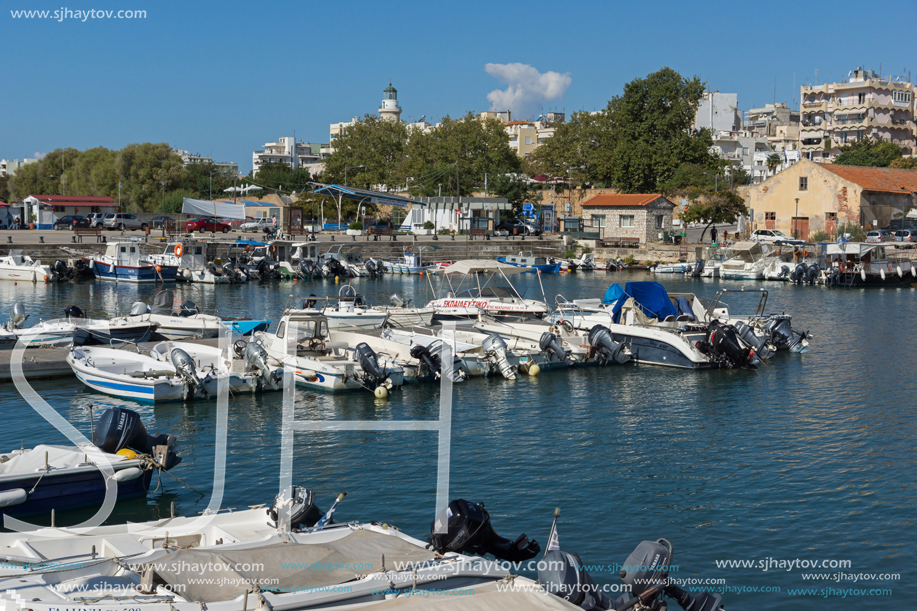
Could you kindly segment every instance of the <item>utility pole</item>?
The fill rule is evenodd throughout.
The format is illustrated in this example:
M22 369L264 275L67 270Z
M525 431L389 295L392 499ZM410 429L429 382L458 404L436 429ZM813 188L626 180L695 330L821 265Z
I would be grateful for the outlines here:
M161 180L162 190L162 201L161 214L164 215L164 189L166 184L166 180ZM165 240L165 223L163 220L162 227L162 236Z

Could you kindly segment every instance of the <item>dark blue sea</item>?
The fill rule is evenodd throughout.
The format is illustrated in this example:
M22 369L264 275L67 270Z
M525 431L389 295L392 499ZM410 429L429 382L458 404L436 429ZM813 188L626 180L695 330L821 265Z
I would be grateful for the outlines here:
M545 544L555 506L562 508L558 534L563 550L579 553L599 583L619 584L616 568L642 539L667 538L675 547L678 580L717 580L702 587L722 591L727 608L764 610L917 608L913 548L917 527L917 467L915 290L909 289L850 290L771 283L748 283L769 289L768 311L792 314L794 327L814 334L808 354L780 353L756 371L685 371L629 366L544 372L538 377L472 379L454 386L450 496L485 502L497 531L512 538L523 532ZM390 432L296 432L293 463L295 482L314 489L324 509L342 489L349 493L335 518L384 521L425 539L435 512L437 441L436 433ZM148 520L167 515L172 502L180 514L192 514L207 508L214 469L215 402L143 406L93 393L73 379L34 383L43 398L88 436L91 404L96 416L107 406L127 405L140 411L150 432L167 432L179 437L184 461L174 472L203 496L165 475L161 488L147 498L120 505L111 521ZM240 508L270 501L279 489L281 394L231 399L227 486L223 506ZM0 283L0 313L22 300L34 319L59 316L67 305L76 304L93 316L126 312L137 299L150 301L156 287L103 283L41 285ZM296 391L296 419L437 419L439 386L406 386L385 402L363 393L334 396ZM338 287L330 282L177 287L176 292L210 312L278 319L289 296L336 294ZM657 279L672 290L712 297L720 287L739 287L737 282L600 272L542 278L549 303L559 292L568 298L601 296L611 282ZM1 384L3 413L0 448L64 442L64 438L21 399L12 384ZM395 291L421 305L432 298L428 278L399 276L353 283L371 301L384 304ZM757 300L744 296L726 299L734 311L753 310ZM536 277L528 275L519 285L531 296L542 296ZM58 523L77 522L88 515L59 514Z

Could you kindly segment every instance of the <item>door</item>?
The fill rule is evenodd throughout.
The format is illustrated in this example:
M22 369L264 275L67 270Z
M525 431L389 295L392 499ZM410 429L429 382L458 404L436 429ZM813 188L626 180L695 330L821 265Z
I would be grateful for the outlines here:
M807 240L809 235L809 221L808 217L793 217L793 237L796 239Z

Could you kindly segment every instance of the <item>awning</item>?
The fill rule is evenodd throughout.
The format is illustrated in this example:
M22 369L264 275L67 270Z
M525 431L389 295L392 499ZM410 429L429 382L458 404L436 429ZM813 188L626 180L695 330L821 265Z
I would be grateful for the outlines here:
M483 259L481 260L469 260L461 261L447 267L443 270L437 273L442 275L461 274L472 274L484 272L493 272L498 270L505 275L509 275L528 272L530 268L519 267L499 262L495 260Z
M367 190L333 184L312 183L317 187L312 193L330 195L334 197L359 201L368 201L374 204L381 205L386 205L405 208L409 205L423 205L422 203L412 199L401 196L378 191Z
M220 218L245 219L245 206L212 201L183 198L182 213L204 216L214 216Z

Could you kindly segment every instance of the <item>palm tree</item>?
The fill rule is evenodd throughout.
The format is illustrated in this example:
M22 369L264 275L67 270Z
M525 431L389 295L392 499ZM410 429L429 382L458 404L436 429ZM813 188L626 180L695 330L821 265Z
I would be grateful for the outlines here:
M782 162L781 156L776 153L771 153L766 159L766 166L773 177L776 169Z

